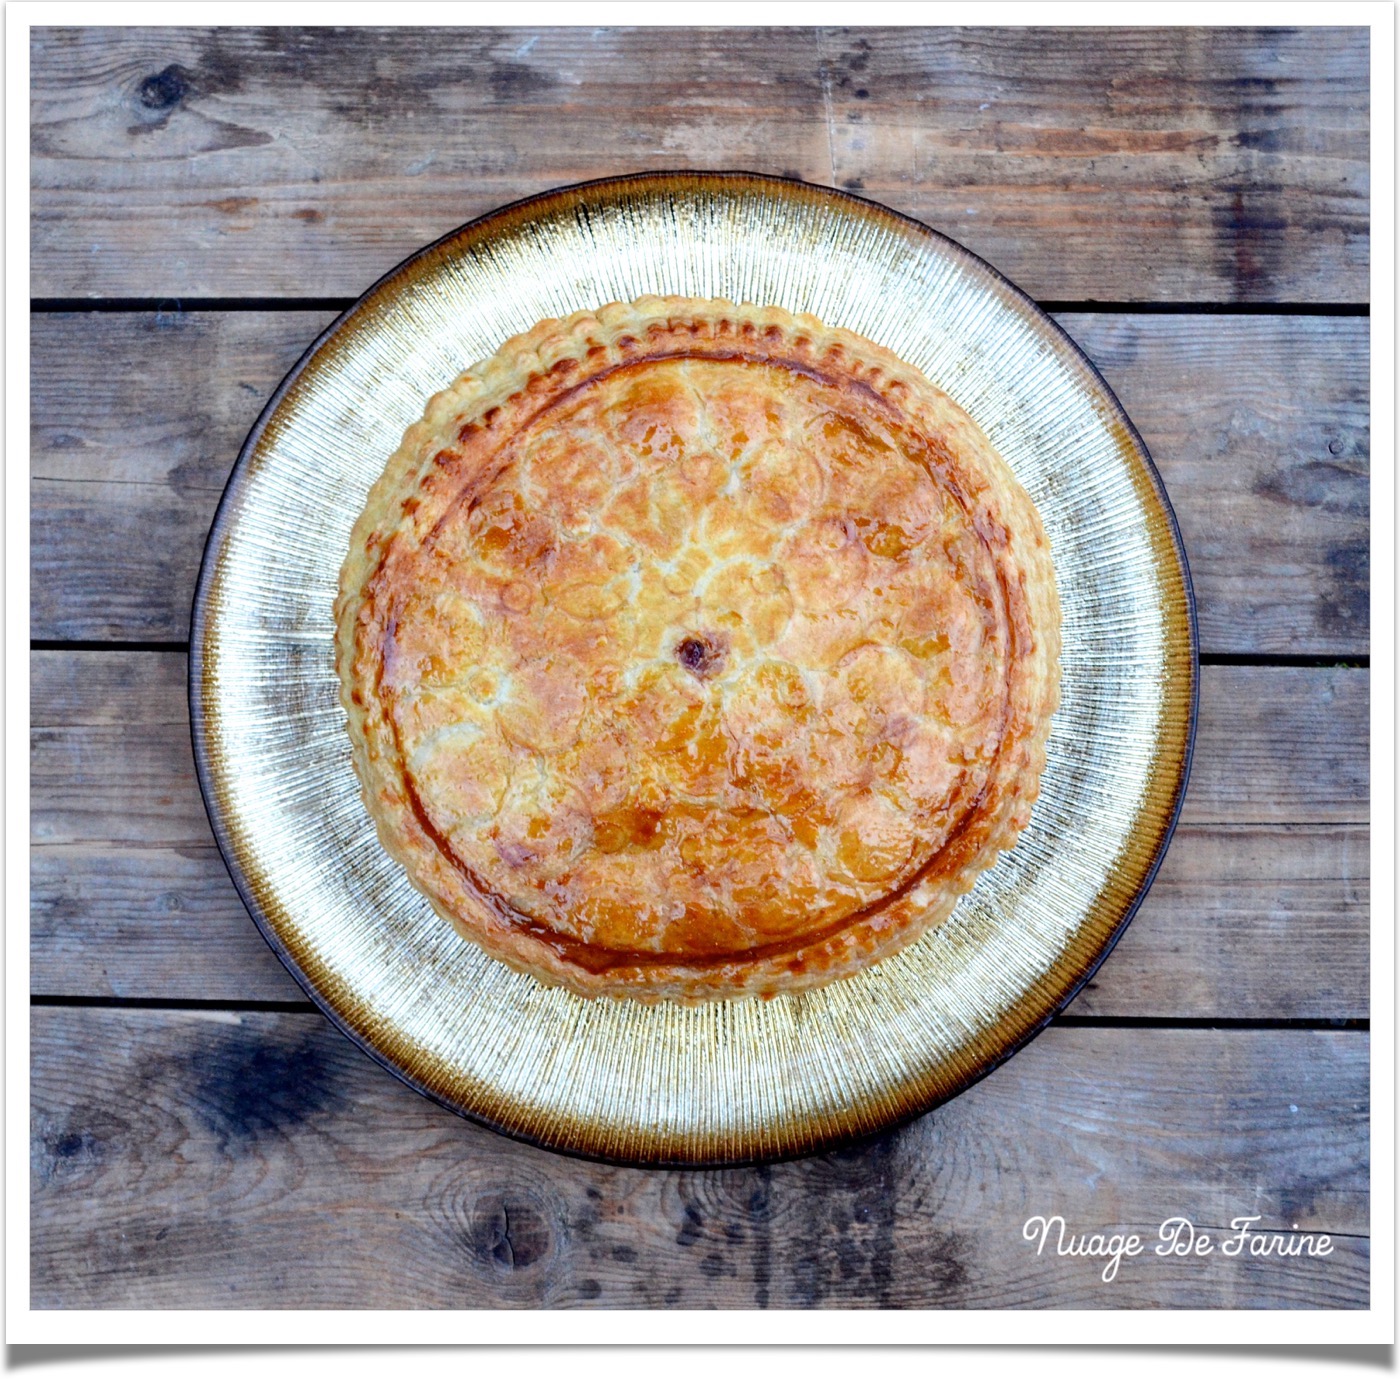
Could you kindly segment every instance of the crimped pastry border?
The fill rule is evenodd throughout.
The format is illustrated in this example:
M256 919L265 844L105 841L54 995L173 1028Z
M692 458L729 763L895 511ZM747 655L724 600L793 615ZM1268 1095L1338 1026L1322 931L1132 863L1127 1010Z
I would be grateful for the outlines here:
M1059 608L1050 549L1034 505L984 435L958 406L892 353L843 329L773 307L738 306L727 301L651 296L537 324L432 398L372 488L352 533L336 603L336 663L361 791L382 843L443 917L499 960L582 995L694 1001L803 989L845 977L902 948L942 920L1027 824L1039 783L1059 682ZM396 542L420 543L497 444L556 394L623 363L668 354L714 355L725 351L799 367L806 364L845 385L872 390L924 434L941 437L984 542L993 555L1007 600L1014 652L1007 665L1007 722L1001 749L980 802L939 858L943 874L863 915L837 934L781 954L715 964L637 963L592 970L500 917L451 865L409 800L375 685L372 588Z

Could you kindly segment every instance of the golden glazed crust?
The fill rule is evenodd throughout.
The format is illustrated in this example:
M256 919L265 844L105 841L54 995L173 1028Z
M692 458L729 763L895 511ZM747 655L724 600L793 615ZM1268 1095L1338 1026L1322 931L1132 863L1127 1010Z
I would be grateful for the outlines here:
M806 988L851 974L937 925L1029 820L1058 691L1059 611L1048 544L1034 506L974 422L921 375L881 347L808 316L711 300L651 297L539 324L431 400L378 481L354 530L337 601L337 663L358 773L382 842L442 915L496 958L584 995L689 1001Z

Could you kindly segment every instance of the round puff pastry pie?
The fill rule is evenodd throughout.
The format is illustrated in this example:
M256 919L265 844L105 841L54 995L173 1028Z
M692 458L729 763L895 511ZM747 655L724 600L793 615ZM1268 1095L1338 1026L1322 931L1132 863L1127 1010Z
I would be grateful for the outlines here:
M937 925L1029 820L1058 691L1059 610L1048 543L1033 504L973 421L917 371L873 343L807 316L714 300L651 297L539 324L433 398L388 464L354 530L337 600L337 662L358 773L382 842L442 915L499 960L583 995L693 1001L807 988L855 973Z

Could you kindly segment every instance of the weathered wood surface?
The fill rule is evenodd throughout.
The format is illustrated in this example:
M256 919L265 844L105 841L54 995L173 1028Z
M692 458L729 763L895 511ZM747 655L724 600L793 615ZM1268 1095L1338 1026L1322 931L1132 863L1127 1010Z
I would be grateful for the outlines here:
M1052 1029L958 1100L858 1150L769 1167L699 1172L651 1172L578 1162L515 1144L454 1117L398 1084L315 1014L222 1014L39 1008L33 1011L31 1298L36 1308L739 1307L1153 1307L1356 1308L1367 1304L1369 1242L1366 1033ZM1158 1225L1183 1214L1217 1240L1234 1217L1258 1214L1262 1227L1330 1235L1328 1257L1156 1257ZM1106 1285L1100 1261L1036 1255L1021 1233L1028 1217L1056 1213L1075 1231L1137 1231L1150 1243Z
M1064 314L1058 319L1101 370L1142 434L1166 485L1185 543L1197 599L1201 649L1207 653L1297 653L1348 656L1369 648L1369 323L1364 319L1285 317L1260 318Z
M1368 650L1368 322L1356 318L1066 314L1061 321L1104 372L1142 433L1164 477L1182 528L1197 592L1203 651L1355 656ZM276 383L330 318L330 313L170 313L151 314L41 314L32 318L32 637L46 639L184 639L204 537L238 449Z
M1368 1013L1368 803L1366 738L1368 673L1363 670L1207 667L1203 670L1201 715L1194 769L1180 831L1143 911L1072 1011L1098 1015L1280 1018L1361 1017ZM32 654L32 991L39 993L284 1000L302 995L259 938L218 858L195 780L189 744L183 654L55 651Z
M583 179L658 168L750 169L848 188L917 217L969 245L1035 296L1060 300L1365 302L1368 291L1368 43L1365 29L946 29L699 29L570 27L546 29L35 29L31 45L32 291L36 296L354 295L409 253L470 218L520 197Z

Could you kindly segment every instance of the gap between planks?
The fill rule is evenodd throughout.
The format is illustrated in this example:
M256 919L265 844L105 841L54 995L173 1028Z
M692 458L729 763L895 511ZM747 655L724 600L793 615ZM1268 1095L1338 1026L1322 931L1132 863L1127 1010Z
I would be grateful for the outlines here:
M100 313L188 313L205 312L346 311L360 300L353 297L165 297L78 298L32 298L30 304L31 314ZM1044 313L1156 314L1183 314L1243 316L1369 317L1369 303L1345 303L1188 301L1074 300L1040 299L1036 304Z
M1370 1033L1368 1018L1291 1017L1287 1018L1230 1018L1155 1016L1078 1015L1061 1012L1052 1019L1052 1025L1073 1028L1107 1030L1239 1031L1244 1032L1293 1031L1345 1031ZM30 1008L85 1008L180 1012L315 1013L321 1010L310 1000L205 999L170 997L129 997L96 995L30 994Z

